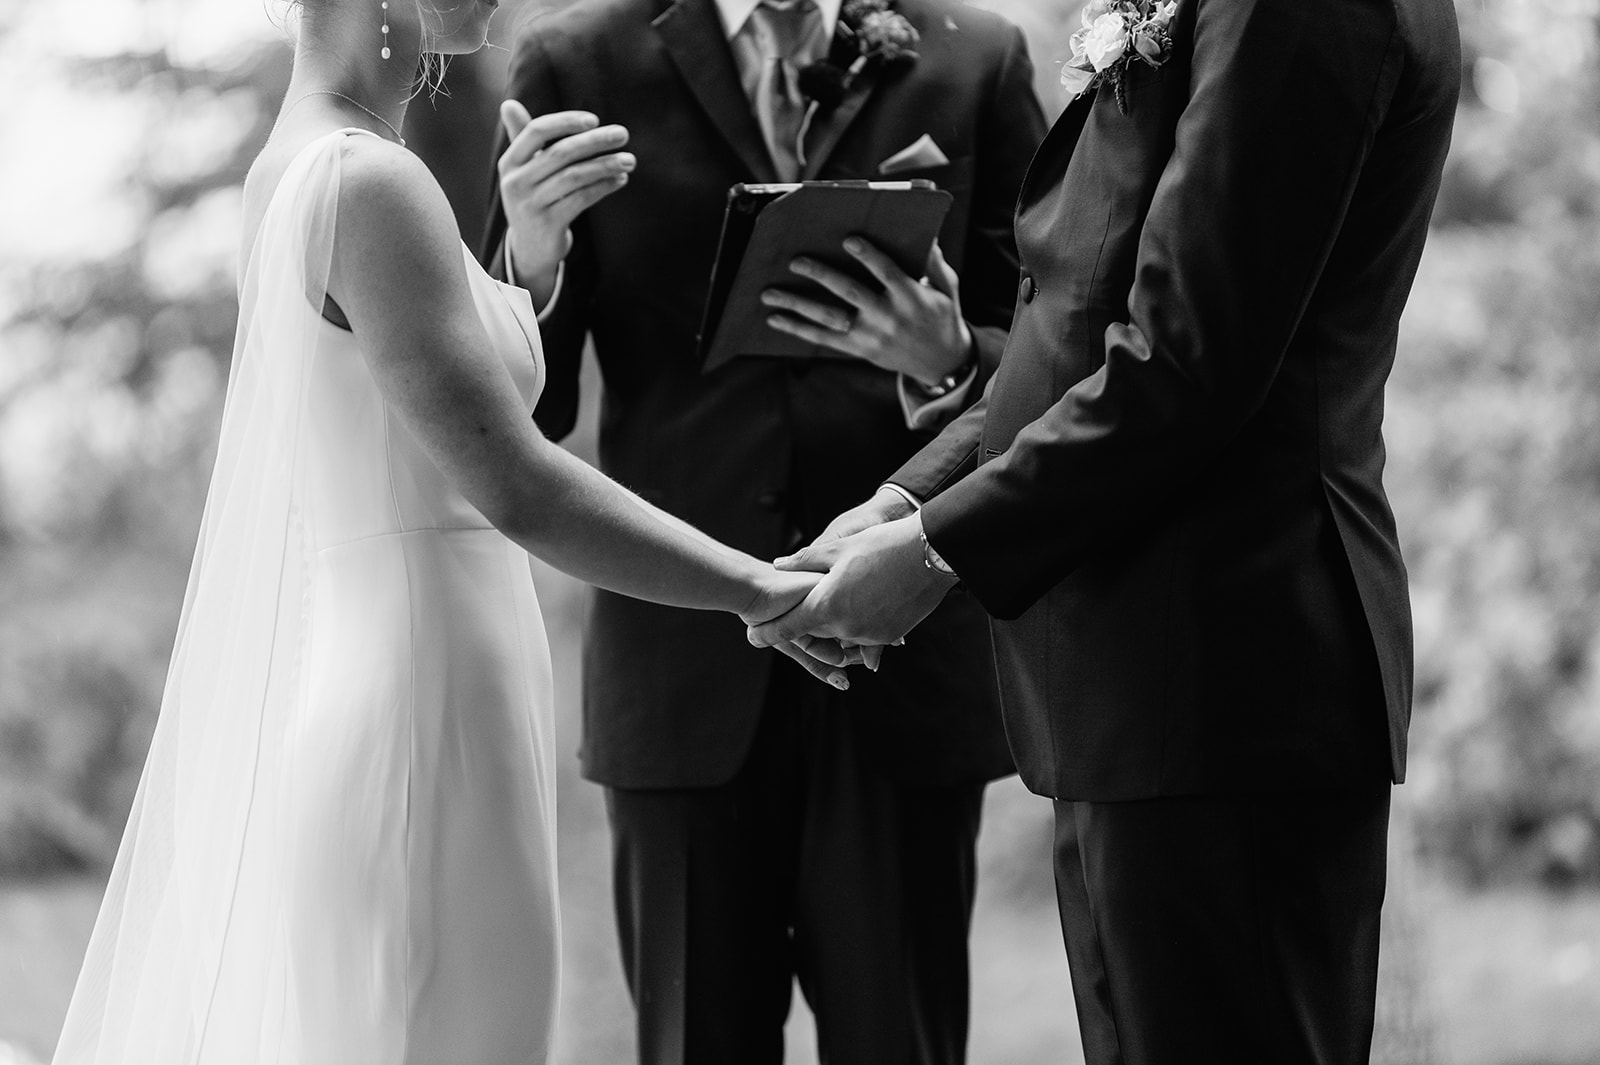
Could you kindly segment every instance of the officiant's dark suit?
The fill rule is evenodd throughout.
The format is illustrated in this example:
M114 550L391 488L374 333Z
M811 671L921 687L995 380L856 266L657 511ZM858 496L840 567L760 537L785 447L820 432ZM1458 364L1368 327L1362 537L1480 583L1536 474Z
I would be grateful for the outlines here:
M1049 134L1024 184L1016 225L1023 272L1012 336L990 394L892 479L926 499L921 521L929 542L992 615L1009 741L1026 784L1059 801L1057 888L1090 1064L1366 1062L1371 1035L1390 781L1402 780L1413 680L1407 580L1384 487L1383 392L1442 173L1459 87L1459 42L1451 0L1179 0L1166 65L1132 64L1121 110L1109 86L1073 102Z
M607 789L615 843L615 889L625 968L639 1014L640 1058L647 1063L757 1065L782 1057L782 1027L797 976L818 1019L820 1041L832 1062L958 1062L964 1057L968 992L966 942L975 880L974 849L984 783L1013 771L1004 740L986 622L976 602L954 596L881 674L855 676L849 693L833 692L774 654L751 649L736 618L665 608L598 591L585 624L583 770ZM602 468L646 498L733 546L770 559L819 534L834 515L866 496L933 434L908 428L893 374L853 359L738 360L706 376L697 367L696 339L730 185L777 178L713 0L588 0L527 23L518 33L508 91L534 114L579 108L629 128L638 166L630 185L578 219L558 296L542 322L548 380L535 417L557 439L575 425L581 347L592 336L604 381L599 447ZM878 179L880 164L928 134L949 162L892 175L931 178L956 198L939 242L956 272L979 363L976 397L996 366L1011 320L1018 267L1010 221L1024 170L1045 130L1022 34L998 17L943 0L902 0L897 6L921 33L914 64L868 68L840 105L812 122L805 178ZM501 273L506 220L497 193L483 257Z

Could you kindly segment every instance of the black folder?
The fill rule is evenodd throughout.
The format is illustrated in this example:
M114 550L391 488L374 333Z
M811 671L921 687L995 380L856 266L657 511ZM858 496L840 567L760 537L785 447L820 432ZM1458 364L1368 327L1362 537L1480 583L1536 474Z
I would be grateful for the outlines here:
M766 324L771 311L759 298L764 290L773 286L834 303L839 301L819 285L790 271L791 261L801 255L835 267L876 288L878 283L841 247L847 236L861 236L879 248L912 277L923 277L932 247L954 198L927 180L893 182L814 182L760 185L738 184L729 191L721 239L699 337L699 351L703 372L711 372L736 357L844 357L830 349L809 344Z

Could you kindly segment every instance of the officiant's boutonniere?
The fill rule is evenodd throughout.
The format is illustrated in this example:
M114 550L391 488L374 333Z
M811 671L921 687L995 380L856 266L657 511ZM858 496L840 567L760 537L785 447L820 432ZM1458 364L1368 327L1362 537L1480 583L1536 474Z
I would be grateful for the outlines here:
M919 58L915 47L921 39L918 31L903 14L893 9L892 0L844 0L829 54L826 58L801 69L799 77L800 90L822 111L830 111L839 106L860 74L871 65L889 66L912 64Z
M1119 112L1127 114L1126 79L1133 62L1141 62L1155 70L1166 63L1172 52L1170 25L1176 11L1176 0L1091 0L1082 12L1082 27L1071 37L1072 56L1063 64L1061 83L1076 98L1105 84L1112 86Z

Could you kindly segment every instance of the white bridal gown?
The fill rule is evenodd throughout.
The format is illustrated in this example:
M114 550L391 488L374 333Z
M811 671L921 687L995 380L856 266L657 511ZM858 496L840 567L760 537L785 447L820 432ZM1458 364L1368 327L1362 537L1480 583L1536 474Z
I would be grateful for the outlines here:
M534 1065L549 1057L558 976L551 674L544 628L525 557L451 487L378 391L353 337L319 315L330 260L344 135L343 130L310 143L289 166L267 210L243 280L240 323L217 460L157 730L54 1062L63 1065ZM535 315L526 292L490 280L463 249L477 311L530 411L543 374Z

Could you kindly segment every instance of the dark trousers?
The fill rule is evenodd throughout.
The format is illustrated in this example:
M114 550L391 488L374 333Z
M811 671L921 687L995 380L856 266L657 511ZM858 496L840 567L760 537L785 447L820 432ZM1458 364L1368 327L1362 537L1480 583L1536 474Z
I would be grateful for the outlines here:
M839 707L830 690L790 668L778 669L752 749L737 777L723 787L667 791L607 790L613 836L615 901L625 972L636 1007L640 1065L766 1065L783 1060L783 1030L796 978L816 1018L819 1050L823 1065L957 1065L964 1061L969 1009L968 937L975 889L975 845L981 814L983 784L924 790L900 786L881 776L863 755L854 718Z
M1375 1005L1380 915L1385 886L1389 785L1298 795L1168 799L1121 803L1057 802L1056 869L1058 897L1087 1065L1364 1065L1369 1059Z

